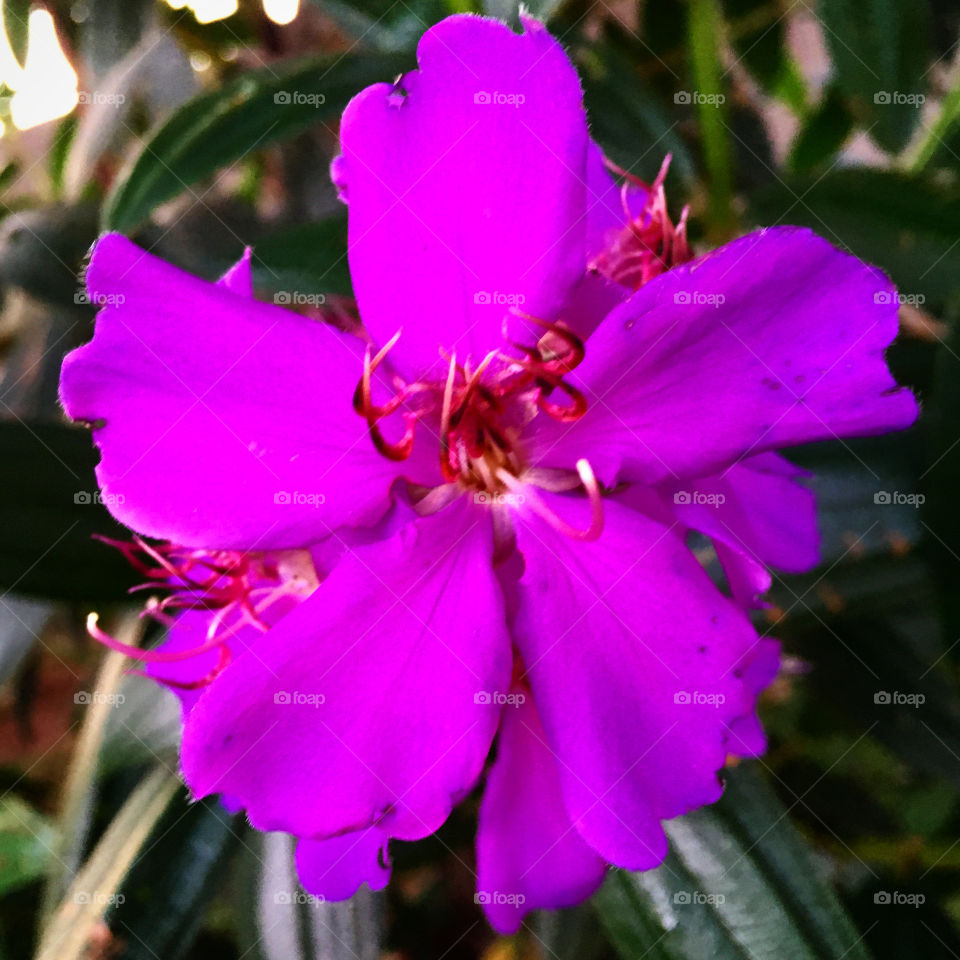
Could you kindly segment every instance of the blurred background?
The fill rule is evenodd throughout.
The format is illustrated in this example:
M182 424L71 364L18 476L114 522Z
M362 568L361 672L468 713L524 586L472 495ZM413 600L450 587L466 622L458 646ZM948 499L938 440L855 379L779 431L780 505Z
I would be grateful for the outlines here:
M789 659L761 706L772 744L766 758L730 768L724 800L670 826L672 851L666 866L643 876L614 872L594 902L561 914L534 917L515 939L495 939L473 899L474 802L465 802L435 838L394 847L394 879L385 895L362 893L347 905L317 904L297 889L288 837L255 834L212 802L189 805L176 779L177 703L86 637L83 620L93 608L121 635L134 629L128 590L137 577L118 554L91 535L124 536L97 500L89 435L65 423L55 395L63 352L89 338L94 313L79 281L86 251L100 230L115 229L195 273L214 279L252 243L258 296L301 290L306 312L322 304L349 305L344 216L327 178L340 112L354 92L413 66L415 42L426 27L452 12L474 10L517 20L513 0L4 0L0 49L0 957L266 960L400 958L663 958L943 958L960 956L960 258L960 6L947 0L529 0L581 69L594 134L614 162L649 181L671 152L667 193L674 215L689 202L693 243L702 250L759 225L801 223L887 271L900 287L902 335L889 354L895 375L922 399L923 419L909 433L797 451L819 495L824 563L808 576L778 578L758 625L784 642Z

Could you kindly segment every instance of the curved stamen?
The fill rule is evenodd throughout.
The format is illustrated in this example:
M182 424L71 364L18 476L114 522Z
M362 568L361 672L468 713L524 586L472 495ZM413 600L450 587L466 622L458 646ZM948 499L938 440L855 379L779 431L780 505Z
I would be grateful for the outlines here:
M112 650L123 653L133 659L148 663L177 662L191 658L214 649L223 644L223 639L218 637L183 651L164 651L137 648L117 640L101 629L98 625L99 615L95 612L91 612L88 616L86 626L88 634L98 642Z
M232 660L232 654L229 647L224 644L220 649L218 662L207 674L195 681L179 681L168 678L153 677L140 670L132 670L128 672L134 675L143 676L162 682L165 686L187 691L197 690L209 685L225 670Z
M372 374L377 369L399 338L402 332L401 327L375 356L371 357L371 347L367 348L364 356L363 373L354 393L353 404L355 411L366 419L372 441L378 452L392 460L399 461L407 459L412 451L418 417L415 413L409 412L404 413L405 432L399 441L393 442L386 440L377 421L395 412L408 399L409 391L405 385L389 400L385 404L377 405L372 402Z
M524 502L553 528L562 534L578 540L591 541L599 538L603 531L604 519L602 496L592 468L586 459L581 458L576 464L576 468L591 504L591 523L586 529L576 528L560 517L540 498L535 489L504 470L498 471L498 479L514 493L524 497Z

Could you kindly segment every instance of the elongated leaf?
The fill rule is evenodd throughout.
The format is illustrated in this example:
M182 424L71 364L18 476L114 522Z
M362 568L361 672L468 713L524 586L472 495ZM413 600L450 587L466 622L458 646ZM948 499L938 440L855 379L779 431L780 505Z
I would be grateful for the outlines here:
M960 192L954 188L936 188L926 180L880 170L846 169L817 178L799 178L764 189L751 199L751 215L757 225L798 224L809 226L835 244L844 246L863 259L882 267L900 287L901 293L930 310L949 299L960 286L960 245L955 244L960 213Z
M410 56L356 55L317 57L247 73L233 82L194 98L178 110L152 135L114 186L104 205L103 222L106 228L129 232L141 224L158 205L189 189L193 184L255 150L319 123L333 123L351 97L366 85L379 80L388 80L413 64Z
M829 160L842 146L853 130L853 119L848 110L844 100L835 89L831 88L825 95L823 100L815 112L807 119L792 146L788 164L791 169L799 173L804 173Z
M351 295L352 289L347 259L347 225L345 216L292 227L265 237L255 242L253 262L255 287L265 292L322 295Z
M175 960L186 955L204 918L204 907L222 884L222 871L243 830L242 819L227 812L217 798L209 798L192 805L186 812L173 805L158 826L158 841L146 846L122 887L123 907L112 914L111 923L117 937L126 944L119 956L123 960Z
M294 862L295 838L279 833L256 835L248 849L244 864L247 877L245 895L250 902L244 905L241 916L244 922L242 950L248 950L260 960L374 960L381 955L383 920L383 893L372 893L364 886L349 902L327 902L305 893L299 885Z
M726 792L720 803L671 822L667 827L672 851L662 866L646 873L613 873L595 901L601 918L616 948L624 958L649 957L659 960L686 960L693 957L710 957L719 960L866 960L870 956L813 857L786 817L786 811L757 772L745 765L728 772Z
M924 84L925 69L931 57L929 30L930 10L925 0L820 0L817 7L836 73L836 83L849 99L853 110L875 141L888 150L897 151L904 147L920 118L920 111L926 91Z
M21 66L25 63L25 58L28 40L28 18L32 0L2 0L3 25L6 36L15 57Z
M85 955L94 930L109 906L122 905L117 895L121 883L151 832L180 787L178 777L160 766L138 786L128 799L97 845L89 859L75 879L42 935L36 960L78 960Z
M36 880L42 876L53 853L57 830L47 819L16 796L9 794L0 799L0 896Z

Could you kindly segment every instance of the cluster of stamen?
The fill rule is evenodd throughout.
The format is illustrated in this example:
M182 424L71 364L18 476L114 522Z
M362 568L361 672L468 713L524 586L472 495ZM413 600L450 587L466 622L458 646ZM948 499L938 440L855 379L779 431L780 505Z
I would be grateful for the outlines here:
M631 289L636 290L665 271L693 259L685 231L690 207L684 206L677 224L673 223L668 212L664 183L671 160L669 153L665 158L656 178L649 186L635 176L606 160L608 168L624 180L621 190L621 200L627 223L613 238L605 250L594 259L590 266L605 277ZM631 187L646 190L646 200L640 212L635 216L630 206Z
M97 613L89 614L87 628L93 639L142 663L170 663L181 662L214 650L218 653L217 663L206 676L192 682L164 681L167 685L183 689L197 689L210 683L230 664L232 655L228 642L242 627L251 627L263 633L269 628L263 614L283 597L300 591L301 583L295 578L284 580L275 561L267 556L236 551L191 549L170 543L150 544L135 535L132 541L117 541L102 537L97 538L119 550L133 567L147 579L131 589L131 593L149 591L153 594L144 606L141 617L150 618L168 627L173 626L177 613L187 610L209 611L211 615L204 641L196 646L177 651L141 649L119 641L99 627Z
M573 422L586 414L586 397L563 378L583 360L585 352L583 341L562 322L551 322L517 312L524 320L545 330L534 346L512 344L517 356L493 349L474 367L469 359L459 362L456 353L442 355L447 364L447 374L442 383L427 381L407 383L395 376L393 397L379 404L372 399L372 378L400 336L400 331L377 353L367 350L362 375L354 395L354 408L367 422L374 446L384 455L398 461L411 455L418 425L438 430L440 471L444 481L464 489L495 494L523 491L525 500L533 499L532 508L545 515L550 511L519 478L525 468L515 440L522 427L538 410L559 422ZM550 513L551 524L572 536L591 538L598 535L603 522L598 487L586 460L577 464L579 478L593 501L593 521L587 531L574 529ZM381 420L398 413L403 419L405 430L399 441L387 441L381 428Z

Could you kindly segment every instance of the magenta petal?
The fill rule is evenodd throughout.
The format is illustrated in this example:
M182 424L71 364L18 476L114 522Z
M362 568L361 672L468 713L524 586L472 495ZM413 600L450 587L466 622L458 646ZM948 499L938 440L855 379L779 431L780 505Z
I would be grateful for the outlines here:
M779 670L781 658L781 651L779 642L764 638L759 640L754 650L749 653L740 668L741 675L747 689L756 696L769 686L775 678ZM745 757L761 756L766 751L766 737L755 709L752 708L749 712L731 722L729 729L729 740L728 747L731 753Z
M498 740L497 758L488 776L480 811L477 838L477 892L491 925L502 934L515 933L526 913L535 909L557 909L573 905L591 895L602 882L606 867L604 861L588 846L572 824L564 806L559 773L531 696L522 703L505 707Z
M252 271L252 248L248 246L241 257L219 280L218 284L238 295L253 300L254 294Z
M300 839L297 845L295 859L300 882L309 893L327 900L336 901L349 899L364 882L374 891L383 889L389 881L390 871L387 855L387 838L377 827L322 840Z
M375 340L384 344L401 326L404 331L390 358L409 376L437 365L439 346L478 360L489 351L502 346L505 323L510 336L536 341L543 330L510 317L511 305L544 319L554 319L585 266L585 165L587 131L578 76L561 47L537 21L527 20L525 33L517 35L501 22L473 16L452 16L427 30L418 46L419 71L406 74L396 87L383 83L366 89L348 105L341 123L342 156L333 169L339 191L349 200L349 261L360 315Z
M695 529L728 548L721 557L737 599L744 599L742 585L752 592L762 579L751 567L759 563L788 573L802 573L819 563L819 537L814 493L801 482L806 473L774 453L765 453L744 460L730 467L723 475L670 484L667 491L673 497L675 514L685 526Z
M91 423L102 457L96 472L108 504L117 519L143 534L193 546L248 549L303 546L329 534L341 524L371 523L388 508L390 483L411 465L391 463L373 449L363 420L352 410L352 395L362 369L362 344L333 328L245 297L187 274L138 248L124 237L112 233L99 240L86 277L91 298L102 304L93 340L64 358L60 396L70 417ZM231 273L230 286L241 282L243 263Z
M597 541L585 543L568 539L534 516L517 523L517 541L526 563L514 633L549 742L557 756L567 811L584 839L607 861L636 870L652 867L664 857L667 845L659 822L716 800L721 793L717 772L725 763L727 723L750 710L751 698L736 670L757 639L744 614L718 591L681 539L668 528L613 501L605 502L605 530ZM547 495L555 512L581 527L587 526L587 505L576 498Z
M588 147L587 161L588 213L587 253L589 262L605 251L618 233L626 227L630 220L641 215L648 196L647 190L636 184L629 184L625 192L606 166L602 150L595 142L591 141Z
M511 668L510 643L505 629L502 596L492 568L492 531L488 514L464 499L433 516L415 521L386 542L357 547L341 560L317 590L269 632L257 655L235 661L202 696L187 719L182 750L183 773L196 796L224 791L241 799L255 827L321 838L378 824L390 835L408 840L428 835L442 823L454 802L470 789L482 769L497 723L498 709L489 692L506 690Z
M655 279L607 317L588 341L584 363L568 378L588 398L588 414L571 426L537 417L531 456L543 466L567 466L586 456L606 483L617 477L648 483L717 473L743 456L815 440L878 433L911 425L916 416L916 402L909 390L897 388L882 355L897 333L897 297L885 276L804 229L789 227L759 231Z

